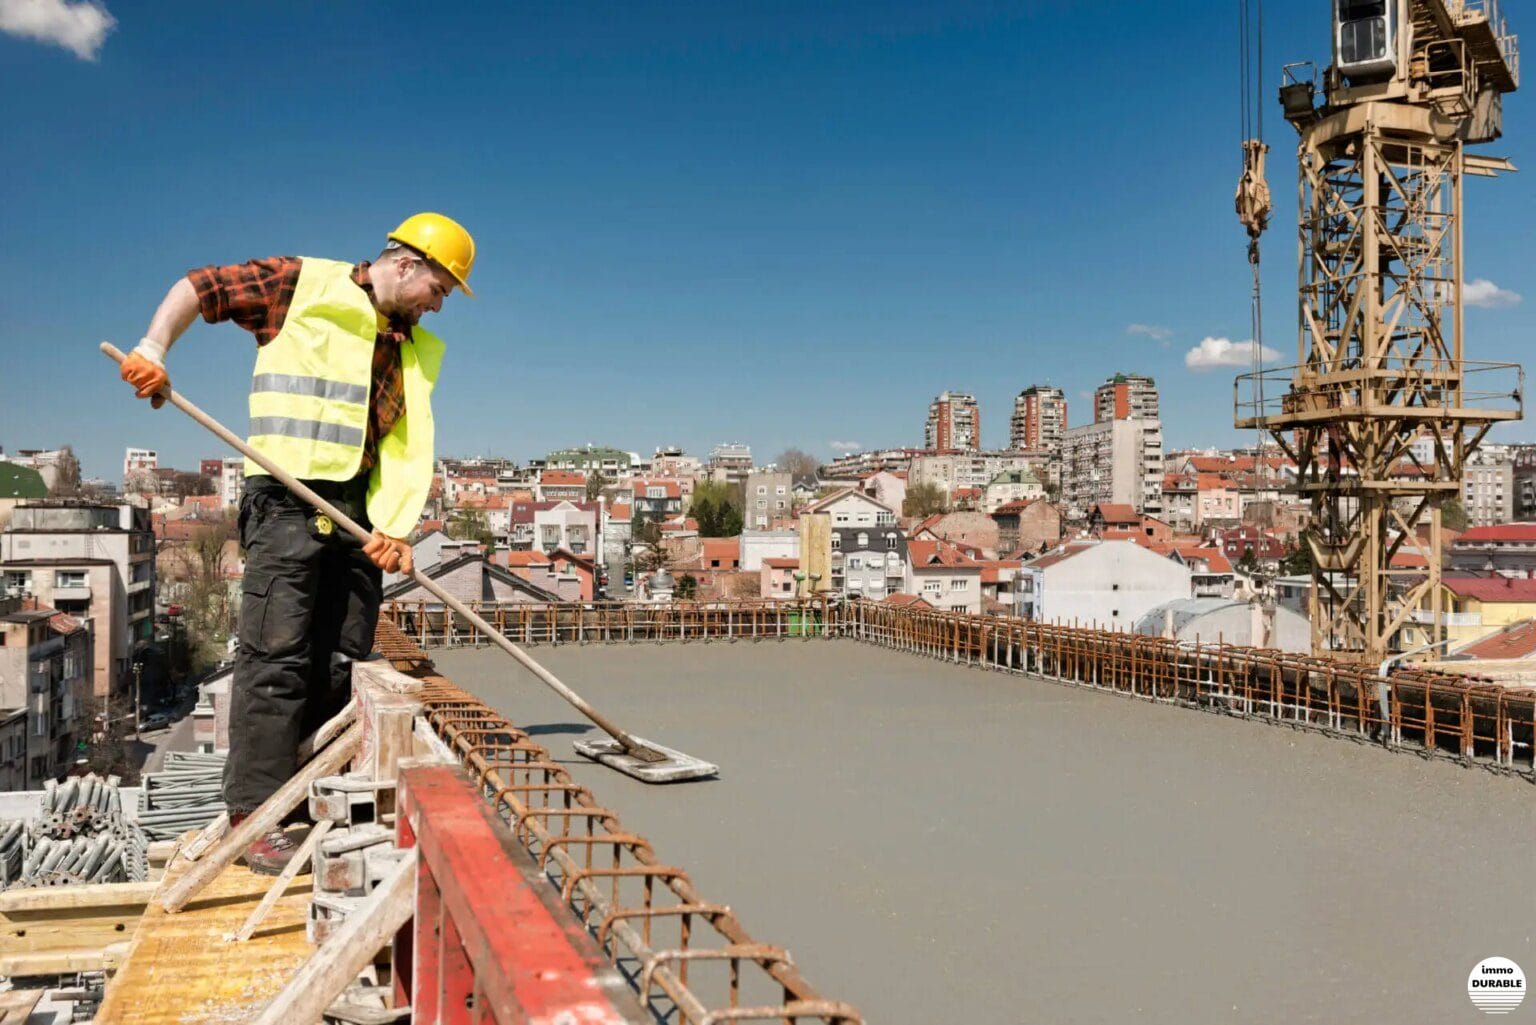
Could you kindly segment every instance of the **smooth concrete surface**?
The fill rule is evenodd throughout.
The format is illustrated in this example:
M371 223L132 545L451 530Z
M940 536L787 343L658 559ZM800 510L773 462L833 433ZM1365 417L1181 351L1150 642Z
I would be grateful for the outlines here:
M569 740L586 732L572 711L496 649L433 651L439 669L534 733L636 831L653 839L660 860L686 868L707 899L732 905L756 940L788 947L809 982L880 1023L1470 1022L1483 1018L1467 998L1467 975L1481 958L1502 954L1535 975L1536 792L1530 783L1320 735L928 660L842 640L532 648L533 655L631 731L722 765L719 780L653 788L574 757ZM1512 1015L1536 1015L1536 999Z

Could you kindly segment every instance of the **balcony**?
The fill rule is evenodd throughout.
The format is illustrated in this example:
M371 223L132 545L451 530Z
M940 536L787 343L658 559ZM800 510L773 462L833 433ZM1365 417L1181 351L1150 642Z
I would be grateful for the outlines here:
M1452 613L1441 613L1439 619L1440 624L1447 627L1479 627L1483 626L1481 613ZM1411 617L1411 621L1419 624L1432 625L1436 622L1434 613L1429 610L1415 610Z
M81 601L90 602L92 595L92 591L89 584L55 587L52 593L52 601Z

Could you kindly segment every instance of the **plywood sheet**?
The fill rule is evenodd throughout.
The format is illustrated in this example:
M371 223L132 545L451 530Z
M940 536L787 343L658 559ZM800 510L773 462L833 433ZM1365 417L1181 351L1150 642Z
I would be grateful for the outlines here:
M168 914L153 900L140 921L123 965L111 982L95 1021L101 1025L222 1025L247 1021L291 978L313 950L306 937L305 924L312 882L307 872L293 882L249 941L238 944L225 939L237 930L274 881L237 864L229 867L180 913ZM162 892L192 866L178 857L161 881Z

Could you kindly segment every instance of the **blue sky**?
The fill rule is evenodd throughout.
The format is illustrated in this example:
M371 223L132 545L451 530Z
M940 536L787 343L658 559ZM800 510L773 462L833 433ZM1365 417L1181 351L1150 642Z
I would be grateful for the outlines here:
M586 441L635 449L744 440L764 459L793 444L830 457L836 444L919 445L927 402L946 387L979 395L986 446L1004 444L1013 395L1033 382L1066 388L1074 425L1088 417L1083 395L1116 370L1151 373L1160 384L1169 445L1238 443L1231 421L1232 369L1188 370L1184 355L1206 338L1248 339L1247 264L1230 200L1240 163L1236 3L1191 3L567 4L273 3L263 5L106 1L114 25L91 60L48 41L0 32L0 94L10 97L0 195L8 238L0 253L6 315L0 323L0 444L8 449L75 444L89 474L119 477L124 445L159 448L163 462L185 467L221 449L181 415L136 404L95 346L103 338L131 347L169 284L190 266L282 253L365 259L403 215L431 208L456 216L477 235L476 301L456 297L427 323L451 345L436 403L441 453L527 457ZM1283 62L1327 58L1328 4L1269 4L1264 77L1276 217L1266 240L1266 343L1295 362L1294 136L1271 99ZM1466 277L1536 298L1528 247L1536 212L1526 174L1469 187ZM198 323L172 352L172 383L239 429L254 343L239 328ZM1529 300L1468 314L1468 358L1523 361L1534 324ZM1528 166L1536 134L1529 98L1519 92L1506 100L1506 138L1488 149ZM1133 323L1158 327L1165 338L1127 332ZM1505 437L1536 436L1524 423Z

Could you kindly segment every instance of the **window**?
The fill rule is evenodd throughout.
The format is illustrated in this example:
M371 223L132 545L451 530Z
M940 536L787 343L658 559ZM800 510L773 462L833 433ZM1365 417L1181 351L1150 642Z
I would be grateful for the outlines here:
M857 570L862 568L863 564L862 560L859 556L855 555L848 558L847 563L847 569L852 570Z
M894 550L897 546L897 536L893 533L888 533L885 535L886 541L886 546L888 550Z
M767 486L761 484L757 486L756 493L759 495L767 495Z
M835 519L835 523L846 524L849 520L849 516L845 513L837 513Z
M869 535L865 532L860 532L857 537L857 544L860 549L865 549L869 547Z
M29 571L7 571L4 575L4 588L6 593L16 593L31 592L31 575Z
M833 551L837 551L841 549L841 536L837 534L833 534L831 537L831 548Z
M786 486L782 485L778 485L775 491L776 495L782 496L786 494L787 490Z
M942 582L938 580L929 580L924 582L922 590L926 593L938 593L942 591Z
M961 578L955 578L950 581L950 591L963 591L967 589L968 585L968 580Z
M86 586L86 572L82 570L58 570L55 575L54 587L58 589L71 588L81 588Z

